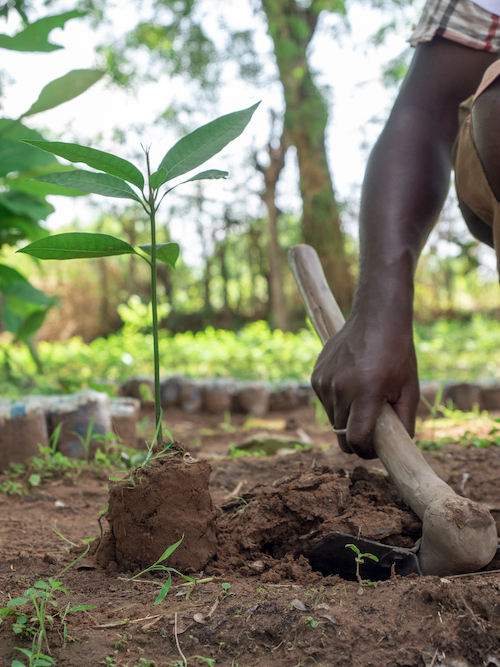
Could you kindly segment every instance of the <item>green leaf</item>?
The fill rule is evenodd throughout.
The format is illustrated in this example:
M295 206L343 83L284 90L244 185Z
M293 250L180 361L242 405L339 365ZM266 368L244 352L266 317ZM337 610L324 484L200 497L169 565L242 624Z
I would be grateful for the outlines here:
M219 152L229 143L241 134L247 125L260 102L247 109L225 115L201 127L184 137L167 152L159 166L167 169L167 175L163 182L173 179L198 167Z
M34 141L26 141L26 143L50 153L57 155L75 163L82 162L93 168L103 171L111 175L116 176L132 183L142 190L144 186L144 179L142 173L131 163L126 160L103 151L82 146L72 143L56 142Z
M25 280L14 280L1 288L2 293L7 297L11 296L26 301L40 305L48 305L52 303L52 298L48 296L42 291L36 288L27 281Z
M223 171L212 169L213 170L208 170L200 173L192 177L185 181L185 183L192 181L202 180L225 179L228 175L228 171Z
M182 542L184 537L184 533L179 541L175 543L175 544L168 547L163 554L156 562L156 565L160 563L171 555L178 547Z
M7 607L11 607L20 606L29 602L29 598L23 597L18 597L20 598L15 598L8 601L7 603Z
M43 323L47 314L47 309L39 309L29 315L19 323L16 331L10 331L16 335L16 341L26 341L31 336L39 330Z
M69 609L69 612L74 612L93 609L96 607L93 605L78 605L80 606L76 606Z
M81 69L70 71L65 75L48 83L42 90L36 102L31 106L29 110L22 114L20 118L39 113L51 109L79 96L95 83L103 77L104 71L92 69Z
M152 189L155 190L163 183L167 173L166 169L162 167L157 171L152 174L149 179L149 183Z
M3 208L15 216L26 216L35 222L46 219L48 215L54 211L54 208L46 202L30 195L16 191L11 191L0 194L0 217L3 217Z
M43 154L29 146L21 143L19 141L6 138L0 136L0 177L3 177L12 172L23 172L38 166L49 165L56 165L57 161L52 157Z
M0 288L14 281L21 281L28 282L26 278L20 273L16 270L9 266L4 264L0 264Z
M23 192L38 197L44 197L50 195L59 195L76 197L81 196L86 196L87 193L73 188L64 187L49 183L38 182L32 179L47 173L66 172L75 170L74 165L63 165L55 161L48 166L31 168L22 173L17 177L9 177L5 182L9 189Z
M17 251L42 259L53 259L64 260L69 259L102 257L136 253L132 246L121 240L106 234L72 232L46 237L36 241Z
M160 591L153 605L157 605L161 603L164 599L168 593L170 589L172 580L170 575L167 581L163 586Z
M139 202L141 201L139 197L124 180L108 174L90 172L83 170L75 170L70 172L54 173L38 177L35 180L73 188L87 192L111 197L132 199Z
M180 249L178 243L169 242L169 243L156 244L156 255L157 259L168 264L174 268L179 255ZM151 243L144 245L139 245L138 247L151 256L152 247Z
M52 43L48 41L48 36L51 31L56 28L62 28L67 21L73 18L81 18L87 14L78 10L74 10L57 15L45 17L28 25L25 29L21 31L12 37L4 34L0 34L0 48L18 51L41 52L49 52L63 48L62 46Z

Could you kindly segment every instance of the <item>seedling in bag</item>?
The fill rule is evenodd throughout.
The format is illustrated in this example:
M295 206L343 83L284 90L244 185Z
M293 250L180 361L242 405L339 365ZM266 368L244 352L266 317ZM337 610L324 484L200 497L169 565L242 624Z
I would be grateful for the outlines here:
M73 143L34 141L24 142L75 163L84 163L97 171L77 170L43 175L34 180L41 181L100 195L133 200L141 205L150 221L151 243L134 248L127 242L109 235L97 233L63 233L37 240L18 251L43 259L59 259L92 258L135 253L150 265L155 387L155 409L158 447L164 447L161 420L158 332L158 315L156 281L156 261L161 261L174 268L179 254L178 243L156 243L156 214L163 198L177 186L191 181L227 178L228 172L213 169L201 172L169 188L160 195L160 189L173 180L197 168L219 152L230 142L241 134L250 120L259 103L249 108L225 115L199 128L176 143L165 155L156 171L151 172L149 149L144 149L146 158L147 180L135 165L115 155Z

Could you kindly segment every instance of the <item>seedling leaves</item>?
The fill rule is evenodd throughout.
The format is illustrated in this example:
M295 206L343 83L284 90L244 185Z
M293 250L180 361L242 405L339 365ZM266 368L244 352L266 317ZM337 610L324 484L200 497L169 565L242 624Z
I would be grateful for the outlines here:
M167 169L167 175L163 182L173 179L196 168L218 153L229 143L242 133L260 102L247 109L225 115L197 129L177 142L165 155L159 167Z
M171 576L169 576L169 577L165 584L161 589L154 603L156 605L161 603L164 599L168 593L170 589L172 581Z
M174 268L180 252L179 245L173 242L156 244L156 258L168 264ZM137 246L151 256L152 245L150 244Z
M42 259L55 259L64 260L69 259L102 257L135 253L133 247L121 240L106 234L71 232L47 237L40 239L17 251Z
M157 171L152 174L149 178L149 183L152 189L155 190L163 183L167 174L166 169L162 167Z
M192 177L185 182L195 181L199 180L218 179L224 179L228 176L228 172L212 169L213 170L208 170L200 173Z
M73 188L87 192L111 197L132 199L139 202L141 201L139 197L123 179L107 174L90 172L83 170L77 170L73 171L49 174L38 177L34 180Z
M65 75L48 83L42 90L36 102L31 106L29 110L22 114L21 118L39 113L53 108L78 96L84 92L95 83L104 76L104 71L93 69L80 69L70 71Z
M178 547L182 543L184 536L183 534L179 541L172 545L167 548L163 554L156 562L157 565L169 557Z
M87 14L78 10L74 10L57 15L45 17L28 25L25 29L12 36L0 34L0 48L18 51L41 52L51 52L63 48L62 46L48 42L48 36L51 31L56 28L62 28L67 21L73 18L81 18Z
M24 142L75 163L83 162L89 166L130 182L142 190L144 183L144 178L140 171L131 163L117 156L98 150L72 143L58 142L34 141L26 141Z

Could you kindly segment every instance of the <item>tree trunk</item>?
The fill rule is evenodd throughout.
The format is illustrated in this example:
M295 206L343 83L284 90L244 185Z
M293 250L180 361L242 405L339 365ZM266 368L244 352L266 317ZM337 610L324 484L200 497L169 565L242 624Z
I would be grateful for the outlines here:
M325 135L328 116L327 105L315 83L307 60L307 49L314 34L320 10L329 8L324 0L313 0L307 8L299 7L296 0L261 0L263 9L266 15L285 97L285 128L289 132L290 142L296 146L300 176L300 190L303 202L302 234L304 242L310 244L317 250L329 282L340 306L345 311L349 310L353 293L353 283L345 250L337 204L327 163L325 147Z
M285 157L288 146L288 139L286 130L284 127L280 140L279 148L273 148L270 142L268 148L270 163L268 167L264 167L257 162L257 168L264 176L265 188L260 195L268 210L269 228L269 261L271 310L274 328L288 331L288 317L286 300L283 285L283 275L281 249L279 245L277 224L280 213L275 201L277 183L285 162Z

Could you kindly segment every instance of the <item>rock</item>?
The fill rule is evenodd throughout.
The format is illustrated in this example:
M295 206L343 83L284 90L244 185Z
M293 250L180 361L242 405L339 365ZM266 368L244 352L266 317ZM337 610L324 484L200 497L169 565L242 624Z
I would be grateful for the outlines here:
M260 432L251 436L235 446L236 450L251 452L263 452L268 456L276 455L280 450L286 450L295 451L297 445L301 446L299 439L273 435L267 432Z

